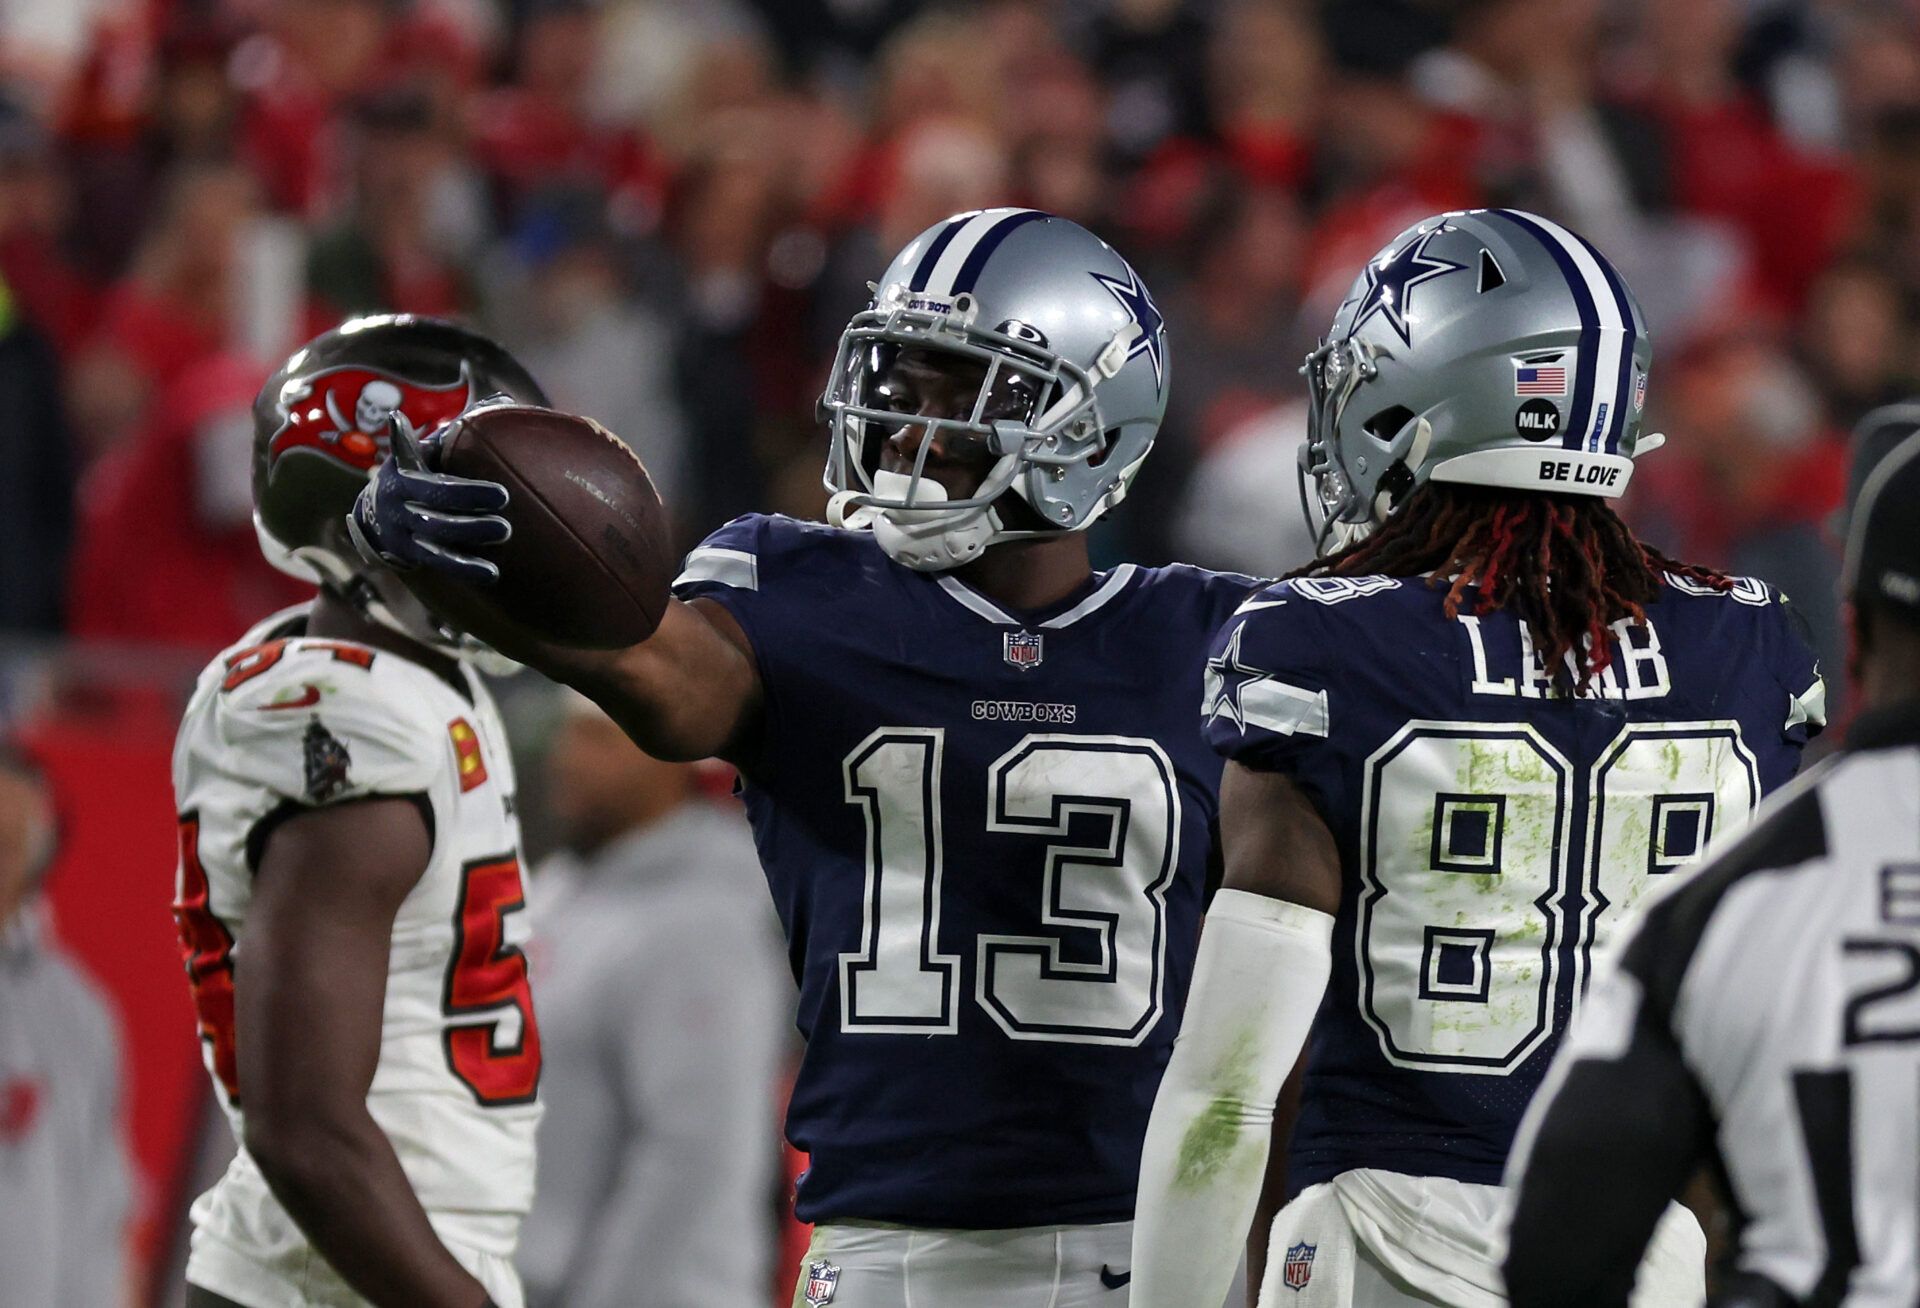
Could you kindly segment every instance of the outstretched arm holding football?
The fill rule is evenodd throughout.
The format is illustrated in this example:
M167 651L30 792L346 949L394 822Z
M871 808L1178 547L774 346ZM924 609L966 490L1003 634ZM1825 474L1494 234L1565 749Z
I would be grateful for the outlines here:
M738 764L747 760L762 718L763 688L745 634L725 608L710 599L670 600L657 630L644 641L609 655L563 650L554 667L528 660L592 698L649 754L668 761L689 761L716 756Z
M389 431L393 457L381 465L358 500L348 527L362 554L399 572L414 593L443 619L512 658L572 686L593 699L649 754L672 761L718 756L737 762L750 747L759 724L764 693L746 636L725 609L711 601L666 599L657 626L642 640L621 649L586 649L564 644L503 616L486 589L500 580L500 566L480 551L506 543L513 531L505 513L511 494L502 483L452 475L437 468L439 441L419 441L397 416Z

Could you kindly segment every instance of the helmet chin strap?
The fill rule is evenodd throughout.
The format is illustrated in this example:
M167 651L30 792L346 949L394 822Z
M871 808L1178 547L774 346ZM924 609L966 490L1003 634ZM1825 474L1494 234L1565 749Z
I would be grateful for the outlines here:
M469 663L484 674L501 677L517 674L524 666L471 636L446 627L420 602L407 593L398 605L384 593L375 576L364 572L351 573L345 588L332 588L372 622L448 657Z
M857 511L855 517L870 511L869 520L877 542L890 558L916 571L941 572L973 562L999 535L1003 527L990 504L971 509L915 508L891 508ZM937 506L948 498L945 488L930 477L917 480L906 474L884 471L874 473L874 494L888 498L905 498L911 489L915 500Z
M448 657L469 662L485 675L505 677L521 671L523 666L469 635L453 631L436 621L426 607L408 595L405 606L416 612L404 613L386 596L372 574L351 567L330 550L314 547L280 551L286 559L306 570L282 569L314 581L362 614L367 620ZM262 527L263 540L269 538Z

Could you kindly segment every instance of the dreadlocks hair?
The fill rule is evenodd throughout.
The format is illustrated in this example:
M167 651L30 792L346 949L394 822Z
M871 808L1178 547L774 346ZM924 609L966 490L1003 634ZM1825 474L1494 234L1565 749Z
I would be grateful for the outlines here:
M1732 580L1715 570L1676 561L1636 538L1604 499L1586 496L1565 496L1430 481L1419 487L1368 538L1288 574L1295 577L1359 575L1424 576L1431 587L1447 586L1445 614L1454 619L1470 586L1477 589L1476 613L1510 610L1523 624L1556 683L1566 687L1570 653L1585 650L1571 689L1578 695L1610 664L1615 639L1609 625L1624 618L1645 621L1644 605L1654 599L1668 572L1719 590L1731 589Z

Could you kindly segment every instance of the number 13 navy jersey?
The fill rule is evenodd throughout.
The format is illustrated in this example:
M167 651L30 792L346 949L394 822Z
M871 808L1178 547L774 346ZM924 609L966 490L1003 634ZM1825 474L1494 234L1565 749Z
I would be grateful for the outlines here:
M1116 568L1046 613L1008 614L952 577L917 573L890 561L869 535L754 515L727 525L691 554L676 593L721 602L747 633L766 693L764 739L744 768L743 795L801 988L799 1023L808 1043L788 1116L788 1137L811 1156L796 1208L803 1221L859 1218L950 1229L1116 1222L1131 1218L1142 1137L1188 986L1213 839L1221 762L1193 726L1210 636L1256 583L1190 568Z
M1358 1167L1496 1185L1514 1132L1584 986L1590 955L1644 892L1695 862L1709 839L1742 825L1761 796L1793 776L1804 741L1823 724L1823 689L1811 655L1777 592L1746 578L1724 593L1680 577L1661 587L1642 624L1616 623L1613 663L1582 698L1555 696L1522 625L1508 612L1474 616L1471 590L1453 620L1444 615L1444 592L1418 579L1338 577L1289 580L1248 600L1214 642L1202 715L1214 748L1249 767L1293 777L1329 824L1341 856L1344 882L1328 992L1314 1026L1302 1109L1292 1144L1288 1182L1295 1191Z

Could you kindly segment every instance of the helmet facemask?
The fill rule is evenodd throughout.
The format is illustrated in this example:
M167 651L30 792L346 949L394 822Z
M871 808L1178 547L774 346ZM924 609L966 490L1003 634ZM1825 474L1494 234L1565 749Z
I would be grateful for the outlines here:
M1371 343L1349 339L1324 342L1308 356L1300 371L1307 381L1309 402L1308 437L1299 454L1299 486L1303 516L1314 537L1316 554L1323 555L1363 540L1377 525L1369 498L1347 466L1339 434L1340 423L1358 387L1379 373Z
M1036 480L1064 478L1069 467L1099 464L1109 450L1092 372L1015 333L1019 323L988 330L971 324L976 305L963 294L948 313L898 306L867 310L854 318L843 337L822 405L831 422L830 447L824 482L831 494L829 521L850 528L872 527L889 556L917 570L936 571L963 565L995 542L1076 529L1090 521L1107 502L1081 513L1056 501L1049 517L1034 506ZM980 371L965 417L925 415L898 407L888 394L895 364L905 350L932 359L963 361ZM954 500L925 467L936 444L946 459L990 461L973 492ZM885 443L906 426L923 430L910 471L892 471L882 467ZM1026 513L1008 512L1007 493L1019 496ZM1019 526L1021 516L1036 525Z

